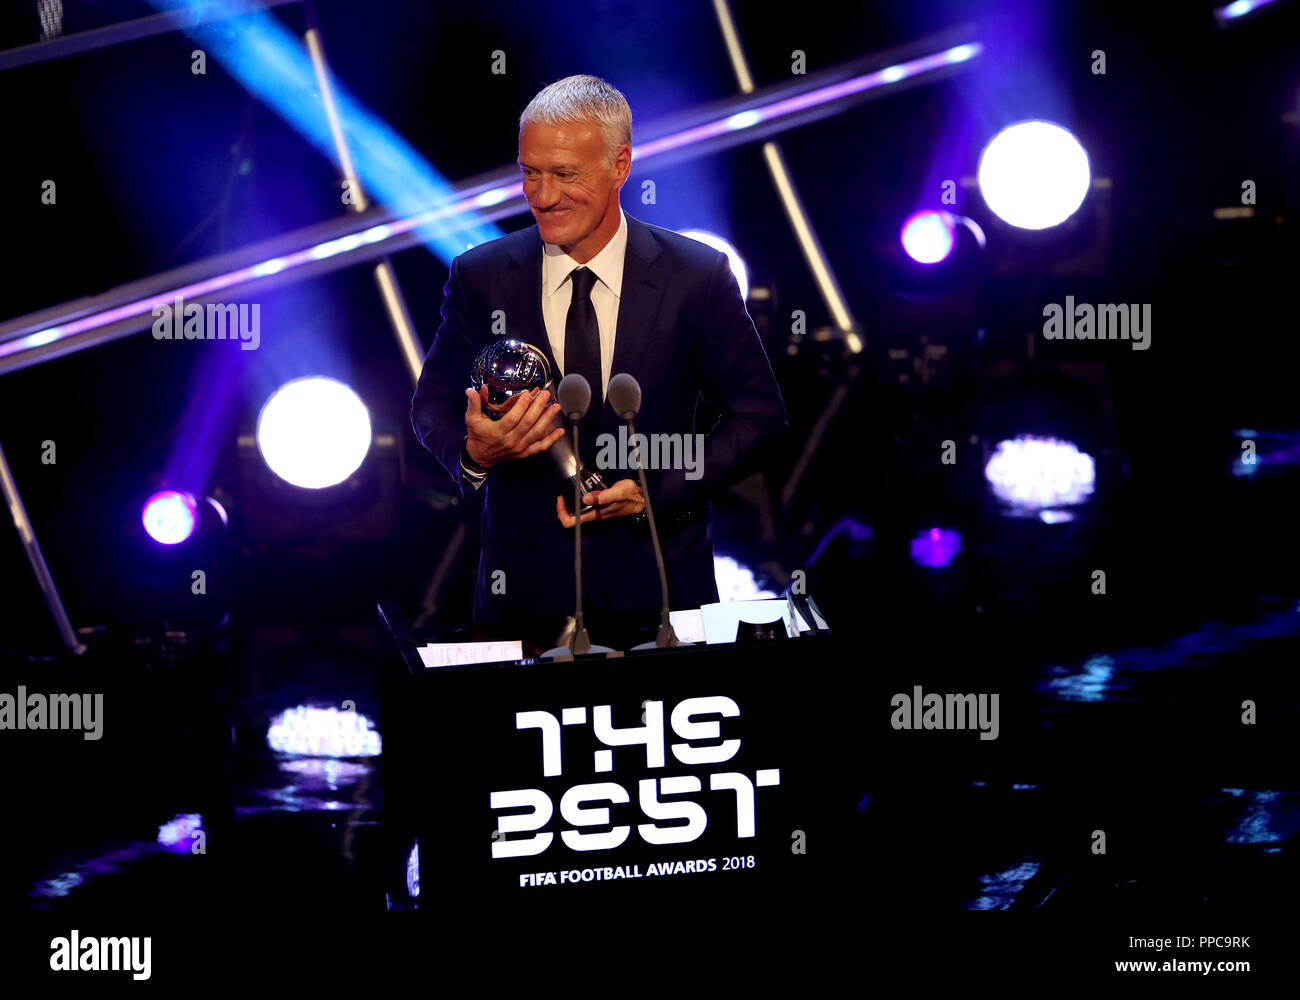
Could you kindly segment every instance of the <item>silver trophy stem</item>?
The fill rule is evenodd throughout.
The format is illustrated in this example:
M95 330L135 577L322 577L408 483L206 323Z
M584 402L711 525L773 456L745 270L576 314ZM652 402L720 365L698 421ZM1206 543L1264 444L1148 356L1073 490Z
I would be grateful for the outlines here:
M565 435L551 446L548 451L558 471L577 492L580 513L587 513L594 509L591 505L581 503L580 498L588 493L607 489L608 485L598 471L588 469L582 464L569 436ZM554 395L554 382L549 382L545 388ZM562 415L555 420L555 426L564 426Z

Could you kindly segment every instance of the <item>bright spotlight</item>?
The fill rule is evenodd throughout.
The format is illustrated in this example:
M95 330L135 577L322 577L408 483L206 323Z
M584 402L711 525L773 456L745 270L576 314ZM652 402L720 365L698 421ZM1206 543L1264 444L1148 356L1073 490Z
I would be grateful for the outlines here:
M270 469L290 484L308 489L322 489L343 482L362 464L371 444L371 424L367 409L355 392L343 383L327 377L313 376L296 379L285 384L271 396L263 407L257 422L256 437L260 453Z
M1235 0L1228 4L1215 10L1215 16L1220 25L1243 17L1276 1L1274 0Z
M928 265L938 263L946 259L952 251L955 240L955 227L953 218L949 213L935 210L923 210L914 213L905 220L900 231L900 240L905 251L916 262Z
M142 513L142 523L148 535L160 544L175 545L186 541L194 532L197 519L196 502L194 497L189 494L173 490L165 490L153 494L145 502Z
M719 593L719 600L723 603L752 600L771 599L780 596L759 586L751 569L739 563L729 556L714 555L715 577Z
M356 712L300 705L282 712L272 721L268 730L267 743L272 750L292 755L318 757L360 757L379 756L382 748L381 736L370 719Z
M1073 443L1050 438L1023 436L1000 442L985 469L985 476L995 495L1015 512L1034 514L1057 507L1082 504L1092 496L1095 482L1095 464L1092 456L1080 451Z
M1087 154L1074 136L1063 127L1044 121L1028 121L1009 126L997 134L984 149L978 166L978 185L989 208L1008 224L1022 229L1041 230L1063 223L1078 209L1090 187L1090 170Z
M732 245L717 235L705 231L692 229L679 231L680 235L689 237L705 244L723 253L727 256L733 273L739 286L740 292L743 300L747 300L749 287L747 269L740 255Z

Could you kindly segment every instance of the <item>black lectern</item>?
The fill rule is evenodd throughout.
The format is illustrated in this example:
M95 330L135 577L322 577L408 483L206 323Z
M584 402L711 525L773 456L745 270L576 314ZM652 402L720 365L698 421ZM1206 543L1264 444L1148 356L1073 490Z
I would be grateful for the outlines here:
M393 858L391 900L405 897L405 861L418 841L419 893L410 903L422 910L495 913L654 911L681 914L687 901L728 909L753 903L813 899L824 888L833 833L826 786L835 767L826 754L826 687L816 682L811 664L830 653L830 634L721 646L681 647L559 662L545 660L424 668L417 647L439 638L435 630L409 630L386 604L380 607L380 626L387 641L383 685L385 815Z

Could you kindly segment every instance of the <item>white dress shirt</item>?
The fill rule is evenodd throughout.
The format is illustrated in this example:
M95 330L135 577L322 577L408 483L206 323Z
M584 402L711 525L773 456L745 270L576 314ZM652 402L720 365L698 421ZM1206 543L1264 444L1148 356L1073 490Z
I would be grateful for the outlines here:
M561 370L555 377L556 386L563 376L566 324L573 288L570 276L574 269L586 265L598 279L593 285L590 296L598 324L601 359L601 384L598 396L594 385L592 406L602 406L612 371L616 328L627 243L626 217L620 205L620 226L616 233L599 253L584 265L580 265L557 244L543 243L542 282L542 306L543 318L552 352ZM462 468L467 480L477 490L487 474L477 472L468 466L462 453Z
M616 233L599 253L584 265L580 265L557 244L543 243L542 294L542 311L550 346L561 371L556 377L556 385L564 375L566 327L568 312L572 299L572 283L569 279L573 269L584 266L593 272L598 280L593 284L590 297L598 323L601 360L601 387L593 386L593 405L601 406L611 376L617 321L628 236L625 215L620 207L620 226Z

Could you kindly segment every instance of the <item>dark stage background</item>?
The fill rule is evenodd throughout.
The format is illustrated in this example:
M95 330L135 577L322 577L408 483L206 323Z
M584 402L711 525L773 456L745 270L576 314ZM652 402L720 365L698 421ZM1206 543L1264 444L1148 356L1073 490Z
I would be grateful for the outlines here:
M976 948L1008 979L1035 960L1015 943L1031 937L1061 976L1117 974L1129 935L1256 933L1258 949L1191 956L1257 960L1244 982L1284 971L1272 952L1294 927L1300 800L1298 705L1300 434L1294 294L1300 184L1300 4L1279 2L1225 23L1208 3L735 4L734 17L757 87L791 82L795 49L811 74L936 38L980 41L978 58L774 134L862 341L847 347L787 222L757 139L632 170L621 201L628 214L653 225L721 234L748 264L753 315L785 398L792 431L755 476L715 503L717 548L779 594L799 571L843 645L834 662L791 662L789 684L861 692L862 753L824 791L852 817L854 919L936 928L930 937L893 932L934 957ZM0 744L19 781L6 818L7 899L37 930L5 963L39 974L50 928L122 912L145 934L187 897L198 915L298 913L286 935L328 922L385 939L393 906L380 757L289 754L268 745L267 729L286 708L352 703L381 730L379 602L433 629L468 622L476 564L476 526L410 428L411 382L367 263L260 291L262 346L156 340L146 331L18 370L0 370L0 442L85 656L66 655L15 530L0 530L2 689L101 690L110 708L102 744L4 730ZM197 41L174 29L52 58L17 57L57 20L44 45L156 14L151 3L24 0L0 11L1 178L7 196L0 323L345 216L339 167L211 50L205 75L190 72ZM449 183L513 165L519 112L542 86L574 72L601 75L629 98L634 134L738 92L710 3L316 3L268 10L296 41L314 18L337 81ZM251 442L260 408L280 384L310 374L343 380L366 402L376 439L358 474L309 510L277 484ZM946 751L897 751L884 691L963 678L1004 690L1024 729L1068 734L1072 766L1011 757L989 772ZM1075 217L1042 234L1013 230L990 212L974 182L982 148L1005 125L1037 117L1064 124L1087 150L1093 185ZM984 474L998 442L1020 434L1069 439L1096 461L1092 497L1069 510L1008 509ZM1074 302L1149 304L1151 343L1044 339L1044 305ZM182 553L162 552L140 530L141 503L161 487L217 499L230 523L205 521ZM436 332L449 260L445 247L415 245L391 256L424 355ZM899 246L903 220L923 208L969 217L946 261L923 268ZM200 857L160 849L158 829L179 814L201 816L212 853ZM297 968L261 936L255 948L282 980ZM970 930L974 909L1008 909L1006 928ZM775 901L755 933L801 921ZM526 210L494 221L504 233L533 224ZM1112 846L1099 865L1089 837L1104 827ZM189 571L206 568L205 600L191 597ZM244 945L235 917L221 919L226 939Z

